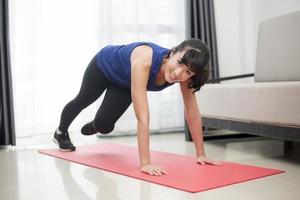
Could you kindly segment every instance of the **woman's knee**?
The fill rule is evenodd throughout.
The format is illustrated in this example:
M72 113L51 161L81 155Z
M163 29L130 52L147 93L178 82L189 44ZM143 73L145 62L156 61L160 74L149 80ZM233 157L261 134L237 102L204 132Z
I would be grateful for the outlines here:
M98 121L94 120L93 124L93 128L98 132L102 134L107 134L111 133L114 129L115 125L114 127L114 124L107 124L100 121Z

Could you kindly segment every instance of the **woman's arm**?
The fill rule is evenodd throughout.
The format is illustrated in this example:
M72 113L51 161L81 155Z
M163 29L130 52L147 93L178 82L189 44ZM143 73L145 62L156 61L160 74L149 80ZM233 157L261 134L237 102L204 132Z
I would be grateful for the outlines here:
M200 112L197 103L196 99L196 95L192 93L192 90L187 87L187 81L180 83L180 86L183 98L184 106L185 117L188 124L189 129L195 146L197 157L201 156L205 156L205 152L203 142L203 137L202 124Z
M165 171L162 167L156 166L151 164L149 142L149 110L147 96L147 86L152 59L152 55L153 51L149 46L139 46L132 52L131 59L131 92L133 105L135 113L137 120L137 133L140 162L142 171L151 175L161 175L165 173Z
M150 157L149 146L149 111L147 97L147 84L149 76L149 72L151 64L152 52L152 48L145 46L139 46L132 52L131 59L131 92L133 105L137 121L138 143L140 157L140 161L141 165L143 165L151 163Z
M180 83L180 86L183 98L185 111L185 116L194 144L196 150L197 160L198 163L203 164L207 163L215 165L219 165L222 163L215 161L213 161L207 158L205 154L203 139L202 123L201 116L197 103L196 98L196 94L192 93L192 89L189 89L187 85L189 85L187 81Z

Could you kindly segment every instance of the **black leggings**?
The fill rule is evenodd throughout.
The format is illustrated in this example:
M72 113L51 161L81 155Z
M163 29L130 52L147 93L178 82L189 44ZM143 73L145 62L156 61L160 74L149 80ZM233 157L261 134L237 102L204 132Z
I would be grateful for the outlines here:
M92 124L94 129L98 132L103 133L108 133L112 131L116 122L127 109L130 105L132 101L130 89L125 88L117 86L111 83L105 76L97 66L96 57L94 57L89 64L84 74L81 87L79 92L77 96L65 106L62 112L59 127L60 131L67 132L69 127L72 122L82 110L91 104L99 98L106 89L105 96L101 105L97 112Z

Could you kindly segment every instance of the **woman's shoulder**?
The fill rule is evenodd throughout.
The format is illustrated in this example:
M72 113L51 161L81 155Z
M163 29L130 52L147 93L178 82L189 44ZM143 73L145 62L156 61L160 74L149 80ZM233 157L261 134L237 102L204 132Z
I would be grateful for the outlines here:
M150 66L152 61L153 49L147 45L141 45L137 47L136 47L133 51L131 55L131 60L132 64L135 63L142 64L146 66Z

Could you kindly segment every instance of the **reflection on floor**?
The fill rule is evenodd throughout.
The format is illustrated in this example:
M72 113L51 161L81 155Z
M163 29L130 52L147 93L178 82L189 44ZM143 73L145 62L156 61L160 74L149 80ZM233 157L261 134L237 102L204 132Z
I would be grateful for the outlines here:
M51 135L45 135L32 139L23 139L19 141L19 145L15 148L0 150L0 189L1 199L10 200L23 199L28 200L39 199L57 199L61 200L68 199L88 200L93 199L104 199L115 200L124 199L129 200L139 199L143 200L166 199L174 200L179 199L187 200L226 199L235 200L233 199L254 200L266 199L279 200L285 199L294 200L299 199L300 191L300 147L299 143L290 143L287 150L285 141L261 138L251 138L211 140L205 142L206 153L211 157L219 160L223 160L271 168L278 168L286 171L286 173L255 180L211 190L194 194L150 183L124 176L96 169L47 156L37 153L36 149L56 147L51 143ZM184 133L180 134L151 135L151 149L189 155L194 155L193 143L184 141ZM136 146L136 136L105 138L98 138L94 136L85 137L78 134L73 134L72 137L75 144L80 145L91 144L105 142L112 142Z

